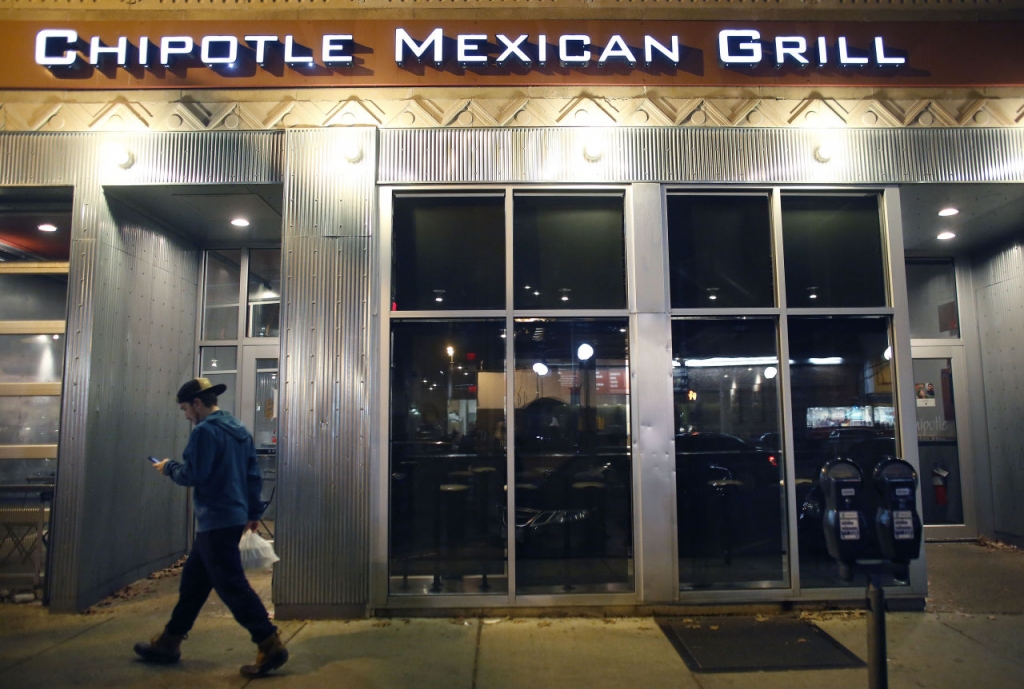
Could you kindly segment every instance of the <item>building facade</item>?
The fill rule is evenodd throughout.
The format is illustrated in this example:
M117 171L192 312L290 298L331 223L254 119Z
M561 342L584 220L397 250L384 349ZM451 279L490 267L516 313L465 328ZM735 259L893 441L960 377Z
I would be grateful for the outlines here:
M36 226L6 227L0 272L11 294L0 320L8 345L0 390L13 416L0 441L5 484L54 471L45 582L52 610L76 610L176 558L187 548L189 515L184 495L152 480L144 456L180 454L188 432L170 400L183 379L202 374L230 384L224 403L253 429L266 473L278 564L272 594L280 616L349 616L399 610L782 603L860 598L863 582L841 578L823 540L820 471L827 460L847 457L867 476L888 455L910 461L921 477L917 505L928 538L1021 538L1020 381L1016 336L1023 327L1020 239L1024 93L1015 2L949 8L847 7L838 3L671 7L656 3L477 3L456 11L428 1L397 10L384 2L268 10L241 3L225 8L105 7L90 11L4 4L0 25L11 63L0 83L0 197L7 217L59 214L51 246L34 243ZM919 603L926 592L926 563L919 559L893 572L889 596ZM20 351L35 337L49 339L46 354Z

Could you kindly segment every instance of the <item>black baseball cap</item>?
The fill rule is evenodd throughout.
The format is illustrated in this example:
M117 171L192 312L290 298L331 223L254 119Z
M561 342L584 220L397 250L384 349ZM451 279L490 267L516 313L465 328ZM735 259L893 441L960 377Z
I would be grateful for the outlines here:
M205 392L209 391L218 396L225 392L227 387L225 384L220 384L214 385L208 378L200 377L191 380L182 385L178 391L176 397L179 404L191 401L195 399Z

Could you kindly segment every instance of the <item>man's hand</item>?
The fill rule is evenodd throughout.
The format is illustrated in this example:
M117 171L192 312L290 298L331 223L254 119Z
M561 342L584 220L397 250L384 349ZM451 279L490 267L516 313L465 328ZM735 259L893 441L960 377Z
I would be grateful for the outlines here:
M247 522L246 526L248 530L255 532L258 530L259 524L259 520L255 521L251 521Z
M171 460L165 458L158 462L153 464L154 469L163 475L163 467Z

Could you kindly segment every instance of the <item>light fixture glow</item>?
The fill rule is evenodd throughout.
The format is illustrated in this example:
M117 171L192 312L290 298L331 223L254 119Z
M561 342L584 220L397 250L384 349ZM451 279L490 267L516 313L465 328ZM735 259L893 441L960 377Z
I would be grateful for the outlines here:
M809 357L808 362L814 365L835 365L843 363L843 357Z
M937 235L937 239L945 241L952 239L956 237L956 233L949 231L943 231Z
M39 224L38 229L43 232L55 232L58 228L54 225L49 223Z
M885 350L883 354L884 360L888 361L892 359L892 350L891 346L890 346L885 349Z
M820 163L827 163L833 158L833 152L831 148L828 144L821 144L814 150L814 158Z
M590 359L594 354L594 350L592 346L586 343L582 343L578 348L577 355L580 361L586 361Z
M236 227L247 227L251 224L247 219L240 217L236 217L230 221L230 224Z
M769 366L764 369L763 375L767 379L772 379L776 377L778 373L778 369L773 366Z
M959 213L959 209L952 207L947 207L942 209L937 213L941 217L948 217L956 215Z
M112 164L126 170L132 167L135 162L135 157L133 153L125 147L115 144L110 144L104 147L103 157Z
M545 376L549 371L548 367L544 363L538 362L533 364L532 370L539 376Z
M347 144L344 150L343 155L348 162L353 164L359 162L363 156L363 151L361 145L356 141L352 141Z
M685 360L684 365L691 368L714 367L747 366L755 366L777 364L778 360L777 357L763 356L765 357L712 357L704 359L693 359Z

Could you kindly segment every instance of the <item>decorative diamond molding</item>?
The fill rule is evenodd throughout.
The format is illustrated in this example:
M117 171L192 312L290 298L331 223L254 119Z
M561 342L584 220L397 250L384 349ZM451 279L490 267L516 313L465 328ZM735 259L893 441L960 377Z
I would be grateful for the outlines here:
M640 90L599 96L581 89L554 90L535 95L515 89L485 91L478 99L459 89L423 91L411 95L407 89L333 92L328 99L323 92L313 89L283 96L275 91L106 92L102 93L0 92L0 130L9 132L82 131L198 131L367 126L385 128L419 128L584 126L866 128L941 127L951 128L1024 126L1024 97L978 97L976 93L944 94L943 100L903 94L901 98L845 98L809 94L804 98L773 98L770 91L760 91L757 97L698 97L687 91L660 90L656 95Z

